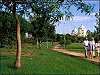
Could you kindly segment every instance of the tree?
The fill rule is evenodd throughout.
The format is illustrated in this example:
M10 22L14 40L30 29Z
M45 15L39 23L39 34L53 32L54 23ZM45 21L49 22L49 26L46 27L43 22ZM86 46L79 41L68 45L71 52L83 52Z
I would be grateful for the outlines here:
M35 39L36 37L37 43L37 48L38 48L41 46L39 45L42 40L47 41L45 40L53 39L53 37L55 33L55 26L47 22L45 24L44 21L45 19L41 16L42 17L38 16L34 16L32 22L31 23L32 25L31 32L33 35Z
M43 37L44 32L43 31L43 26L44 26L42 22L43 19L40 17L36 16L36 18L34 15L34 18L31 23L32 25L31 32L34 38L36 38L37 44L37 48L40 48L40 38Z
M98 41L100 40L100 10L97 14L96 12L95 18L96 16L96 23L97 21L95 28L96 28L95 35L95 40Z
M16 36L15 38L16 34L16 27L15 23L16 21L14 17L13 18L13 14L5 12L0 12L0 41L1 39L0 44L1 42L0 47L9 47L10 48L14 46L15 44ZM18 15L21 25L21 35L23 35L22 38L23 36L24 38L24 33L29 31L30 29L30 23L25 20L25 19Z
M0 12L0 47L12 47L13 44L14 46L15 36L16 35L15 32L16 34L15 27L16 29L15 22L16 22L12 14L7 13L3 12ZM12 21L12 19L13 19L13 20Z
M55 35L55 26L52 24L46 23L45 27L44 28L44 33L45 31L44 35L45 37L44 38L46 39L47 45L47 49L48 47L48 42L51 40L53 42L53 39ZM54 43L52 43L52 44L53 44Z
M23 14L25 9L26 11L28 8L28 4L29 4L31 3L26 1L28 0L2 0L0 4L1 8L2 11L11 12L12 12L14 17L15 17L16 23L16 35L17 47L16 56L16 60L15 64L16 68L20 68L21 66L20 60L21 56L21 42L20 29L20 23L17 13ZM20 7L24 7L22 9L18 7L20 5L22 6ZM4 8L5 6L5 10ZM21 4L22 4L23 5L21 5Z
M93 34L89 29L87 32L87 36L88 40L92 40L93 36Z

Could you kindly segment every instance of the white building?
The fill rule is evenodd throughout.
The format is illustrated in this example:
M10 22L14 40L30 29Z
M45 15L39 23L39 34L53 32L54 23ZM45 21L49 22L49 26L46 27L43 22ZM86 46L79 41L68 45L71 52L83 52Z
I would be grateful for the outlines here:
M74 28L76 29L72 30L72 33L70 34L75 35L82 37L86 37L87 35L87 31L85 27L86 26L81 25L78 29Z
M25 34L25 38L32 38L32 34L30 32L30 35L27 31Z
M85 37L87 36L87 32L86 28L82 25L78 28L78 36Z

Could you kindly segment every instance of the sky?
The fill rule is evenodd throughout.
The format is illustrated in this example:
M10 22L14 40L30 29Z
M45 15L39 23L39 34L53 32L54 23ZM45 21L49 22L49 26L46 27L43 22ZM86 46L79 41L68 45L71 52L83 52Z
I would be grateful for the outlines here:
M86 0L86 3L88 3L92 4L94 8L92 13L89 15L85 15L85 13L81 13L80 11L76 11L78 10L74 7L73 7L69 10L73 13L71 14L74 14L73 20L68 21L64 21L66 20L64 19L60 21L55 24L56 26L56 33L62 34L66 34L69 33L70 34L74 28L78 29L78 27L81 27L79 26L84 25L85 26L87 30L89 30L93 32L95 29L96 22L95 13L99 11L99 4L100 4L99 0Z

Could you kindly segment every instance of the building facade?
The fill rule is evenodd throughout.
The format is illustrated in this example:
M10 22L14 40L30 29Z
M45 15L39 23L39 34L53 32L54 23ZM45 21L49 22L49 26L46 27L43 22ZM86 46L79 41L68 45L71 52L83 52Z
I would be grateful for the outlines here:
M86 26L81 25L78 29L74 28L74 31L73 29L71 34L73 35L76 35L80 37L86 37L87 35L87 31L85 27Z

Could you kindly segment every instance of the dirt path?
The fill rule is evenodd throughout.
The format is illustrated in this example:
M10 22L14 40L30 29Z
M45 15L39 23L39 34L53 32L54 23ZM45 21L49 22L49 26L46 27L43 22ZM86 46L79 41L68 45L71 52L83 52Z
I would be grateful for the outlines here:
M69 51L61 47L62 46L58 44L57 46L56 44L52 50L55 51L66 54L72 56L79 57L83 59L86 59L92 62L96 63L100 63L100 57L96 57L91 59L87 58L84 57L84 53L75 52L73 51Z
M16 55L16 51L7 51L5 52L0 52L0 55ZM26 51L22 51L21 54L22 56L31 57L32 57L32 52L27 51L26 53Z

